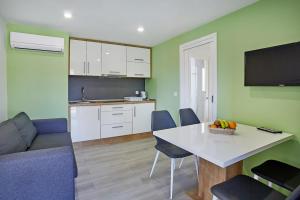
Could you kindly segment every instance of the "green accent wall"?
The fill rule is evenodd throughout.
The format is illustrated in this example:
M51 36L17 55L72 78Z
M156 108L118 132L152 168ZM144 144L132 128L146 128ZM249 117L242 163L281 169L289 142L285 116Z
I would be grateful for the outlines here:
M179 91L179 46L182 44L212 33L217 32L218 38L218 117L231 120L236 120L241 123L257 126L264 126L271 127L292 133L296 136L294 140L283 144L250 158L245 161L245 172L249 173L251 167L268 159L278 159L295 165L300 167L300 143L300 87L244 87L244 52L250 50L267 47L275 45L300 41L300 27L299 23L300 15L300 0L261 0L256 3L200 27L196 29L178 36L154 47L152 60L153 64L152 74L153 78L146 81L146 87L150 97L157 99L157 109L168 109L174 117L178 120L179 97L173 97L173 91Z
M19 112L24 111L33 119L37 118L68 117L68 48L69 34L62 32L38 27L16 24L7 24L7 67L8 101L8 116L11 117ZM15 49L11 49L9 42L9 32L20 32L50 36L64 37L65 41L65 50L64 54L38 51Z

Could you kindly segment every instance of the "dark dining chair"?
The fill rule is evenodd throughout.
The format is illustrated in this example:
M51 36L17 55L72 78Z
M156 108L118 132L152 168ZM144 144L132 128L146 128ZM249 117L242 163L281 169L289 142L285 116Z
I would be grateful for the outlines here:
M252 178L248 176L242 175L238 175L222 183L216 185L211 188L211 191L213 195L213 200L300 200L300 184L288 197L262 183L259 181Z
M175 166L176 159L181 158L182 158L193 155L193 154L168 142L157 137L155 137L155 138L157 142L155 146L155 147L157 151L151 171L149 177L151 178L160 153L161 152L163 153L170 158L171 158L171 170L170 189L170 199L172 199L173 193L173 181ZM152 114L151 125L152 131L156 131L173 128L176 128L176 125L169 112L165 110L161 111L153 111ZM197 169L198 171L198 166Z
M290 191L293 191L299 184L300 186L300 169L298 168L282 162L274 160L268 160L263 163L262 164L251 169L252 173L254 174L254 178L258 181L260 177L268 181L268 184L271 188L273 183L286 189Z
M190 125L199 124L200 122L199 118L197 116L191 108L183 108L185 109L180 109L179 111L181 126L186 126ZM194 160L196 163L194 164L198 166L199 160L197 156L196 156ZM179 167L180 169L183 163L184 159L184 158L182 158L180 163ZM197 177L198 175L198 169L197 171Z
M199 124L200 122L199 118L197 116L191 108L183 108L185 109L181 109L179 110L181 126L186 126L190 125Z

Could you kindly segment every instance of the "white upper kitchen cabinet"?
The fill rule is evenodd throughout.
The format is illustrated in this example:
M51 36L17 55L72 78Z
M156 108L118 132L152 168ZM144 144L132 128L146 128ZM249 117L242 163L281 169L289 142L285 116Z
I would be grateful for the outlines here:
M100 114L101 116L100 110L100 106L74 106L70 108L71 126L71 132L72 142L77 142L91 140L100 139Z
M127 47L127 61L130 62L139 62L150 63L150 49L146 48L132 47Z
M151 130L151 114L155 109L155 103L141 103L139 104L134 104L133 111L133 132L134 134L139 133L150 132Z
M148 63L141 63L131 62L127 62L127 77L144 78L150 78L151 76L150 68L150 64Z
M94 42L90 42L78 40L70 40L70 75L92 76L101 76L101 43Z
M111 44L102 44L102 74L105 75L126 75L126 46L117 45Z
M85 75L86 73L86 43L85 41L75 40L70 40L70 75Z
M86 54L87 60L87 64L86 75L91 76L101 76L101 43L91 42L87 42L86 45L87 49Z
M150 49L145 48L131 47L127 47L127 77L147 78L150 78L151 74L150 65Z

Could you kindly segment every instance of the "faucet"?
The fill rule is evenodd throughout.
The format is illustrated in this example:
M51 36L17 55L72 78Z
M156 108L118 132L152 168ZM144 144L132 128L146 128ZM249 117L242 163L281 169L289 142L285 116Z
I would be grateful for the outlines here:
M86 101L87 100L86 97L85 91L85 87L81 87L81 99L82 101Z

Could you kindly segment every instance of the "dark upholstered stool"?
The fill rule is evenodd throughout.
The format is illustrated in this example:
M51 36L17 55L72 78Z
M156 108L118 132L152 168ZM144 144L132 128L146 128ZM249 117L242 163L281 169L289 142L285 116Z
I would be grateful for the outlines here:
M216 185L211 188L211 192L213 193L215 199L226 200L282 200L286 199L286 196L258 181L250 177L243 175L239 175L225 182Z
M269 160L258 166L253 168L251 171L256 175L254 179L258 179L258 177L260 177L266 180L282 187L290 191L291 191L295 190L298 185L300 185L300 169L282 162L274 160Z

